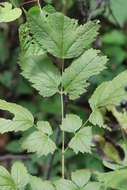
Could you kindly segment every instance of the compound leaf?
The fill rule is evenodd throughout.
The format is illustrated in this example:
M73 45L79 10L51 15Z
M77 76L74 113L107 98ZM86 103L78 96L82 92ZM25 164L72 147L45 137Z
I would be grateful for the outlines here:
M42 46L45 50L55 56L63 59L67 58L71 58L79 56L84 50L86 48L92 43L97 35L97 32L99 28L98 22L95 22L91 21L83 25L79 26L77 21L74 19L70 19L69 17L65 16L61 13L57 13L45 15L36 14L38 15L34 16L28 13L28 21L30 28L31 31L34 35L36 39Z
M70 99L75 99L79 97L85 90L85 89L88 85L88 79L92 76L99 74L104 68L105 70L105 65L107 61L107 60L106 56L103 56L99 55L99 50L89 49L81 56L76 60L67 68L63 74L62 82L63 84L64 90L66 94L69 94Z
M85 152L87 153L91 153L91 149L92 135L92 131L91 127L84 127L84 128L79 130L71 140L69 143L69 147L73 149L76 154L78 154L78 152L85 153Z
M61 130L69 132L74 132L78 130L82 125L82 121L79 116L78 116L74 114L68 114L67 113L66 118L64 118L60 127L61 127Z
M0 99L0 108L1 110L5 110L13 114L14 114L13 120L9 119L0 118L0 133L2 134L6 132L16 131L14 132L20 131L24 131L28 129L33 126L34 119L31 113L25 108L21 106L14 103L10 103Z
M49 154L49 153L53 154L56 148L56 146L54 142L50 139L50 137L43 133L39 131L36 131L31 134L23 141L22 146L23 149L27 149L28 152L36 152L39 157L43 155L45 155L45 156Z
M20 61L20 65L22 70L22 75L31 82L33 87L40 92L38 93L44 97L48 97L54 95L57 91L58 93L58 87L61 81L61 78L60 73L47 56L45 53L44 55L35 57L21 57Z
M21 16L22 12L20 8L16 8L12 9L12 5L11 4L7 2L2 2L4 3L0 3L0 22L9 22L13 21L17 19Z

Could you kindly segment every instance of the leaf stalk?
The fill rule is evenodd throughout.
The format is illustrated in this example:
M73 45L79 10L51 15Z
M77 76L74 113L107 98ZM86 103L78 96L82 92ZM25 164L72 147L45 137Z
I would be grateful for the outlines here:
M65 134L63 130L62 133L62 177L64 180L65 176L65 155L64 157L65 149ZM61 84L61 94L60 92L61 100L61 124L64 118L64 97L63 88ZM62 60L61 63L61 75L63 75L64 67L64 60Z

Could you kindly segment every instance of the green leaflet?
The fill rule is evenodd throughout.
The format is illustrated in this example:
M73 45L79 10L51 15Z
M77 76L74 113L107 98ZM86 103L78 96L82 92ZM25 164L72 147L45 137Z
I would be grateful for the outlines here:
M69 147L77 154L79 153L77 152L86 153L91 153L91 149L92 137L92 128L90 127L85 127L81 129L80 129L71 140L69 143Z
M93 110L89 118L89 120L93 125L97 125L104 128L107 126L104 124L104 119L105 111L101 109L96 109L94 110Z
M26 168L25 167L21 162L15 162L12 167L11 171L11 175L16 185L17 189L22 190L24 187L25 189L25 187L29 182L29 175Z
M72 173L71 177L73 182L79 187L81 187L81 188L87 184L90 179L91 176L91 172L88 170L77 170L76 172L72 172Z
M22 24L19 29L20 47L21 45L22 56L28 57L32 57L42 55L44 54L44 51L41 45L35 40L33 36L30 32L30 30L28 24L29 23L24 23L26 24Z
M78 171L74 172L74 175L76 175L71 178L73 178L72 181L64 179L60 179L54 182L55 188L55 190L102 190L102 184L98 182L89 182L90 176L91 176L89 172L89 175L88 172L85 176L85 169L84 172L84 176L82 171L84 170L80 170L81 172L81 173ZM86 180L85 178L86 176ZM39 188L38 190L40 190Z
M0 166L0 186L1 190L44 190L90 190L93 188L96 190L102 190L98 187L101 187L101 183L97 182L90 182L91 172L88 170L79 170L75 172L72 173L72 182L71 180L61 179L54 181L52 183L49 181L44 181L40 178L32 176L28 174L26 169L24 165L20 162L17 162L13 164L11 171L11 176L9 173L4 167Z
M101 183L97 182L90 182L82 189L85 190L106 190L102 187Z
M42 181L40 178L31 176L30 183L31 190L55 190L54 186L48 181Z
M46 12L45 13L45 14L50 13L51 14L56 12L56 10L51 4L47 4L47 5L44 6L46 7L43 7L42 11Z
M74 185L72 181L63 179L59 179L61 180L57 180L54 184L56 188L56 190L76 190L76 185Z
M6 132L15 131L15 132L20 131L24 131L28 129L33 126L34 119L31 113L25 108L21 106L14 103L10 103L3 100L0 100L0 108L1 110L5 110L13 114L14 114L14 116L12 120L8 119L0 118L0 133L2 134Z
M82 125L82 121L79 116L78 116L74 114L67 114L65 118L64 118L60 127L61 127L61 130L69 132L73 132L73 133L79 129Z
M28 13L27 20L29 24L30 28L31 31L35 38L42 46L46 51L59 58L71 58L76 57L83 53L84 49L88 48L89 46L94 40L97 35L97 32L99 28L98 22L95 22L91 21L83 25L78 26L77 20L71 19L69 17L65 16L61 13L56 12L58 13L50 14L46 15L46 16L38 14L34 16Z
M107 60L106 56L103 56L99 55L100 51L92 49L89 49L69 66L65 71L63 74L62 81L65 93L68 94L69 94L70 99L75 99L79 97L85 90L85 89L88 85L88 80L91 76L99 74L104 68L105 70L105 65L107 61Z
M0 3L0 22L10 22L15 20L21 16L22 12L20 8L16 8L12 9L12 5L10 3L6 2L2 3Z
M48 4L43 7L41 7L41 15L45 15L49 14L56 13L56 9L54 8L55 7L49 4ZM28 10L28 13L32 15L32 16L35 15L39 15L40 13L40 8L36 5L32 7Z
M51 14L56 12L56 8L55 10L54 6L50 5L52 4L48 4L43 7L41 7L41 14L44 15ZM37 5L32 7L28 10L28 12L29 14L34 15L39 15L40 13L40 9Z
M127 94L124 88L126 86L127 82L127 71L124 71L114 78L112 81L104 82L98 87L97 88L90 99L90 102L89 100L92 109L94 109L98 107L108 106L111 105L115 105L119 104L122 99L126 99L127 98Z
M94 125L98 125L101 127L103 127L104 123L103 116L105 112L103 109L105 109L110 106L115 106L119 104L121 100L125 99L127 98L127 94L124 88L126 86L127 82L127 71L125 71L121 73L111 81L108 82L104 82L98 87L97 88L91 97L89 101L92 111L92 113L90 117L90 123L91 121Z
M20 65L22 70L22 75L31 82L33 87L40 92L38 93L44 97L48 97L53 95L58 92L58 86L60 85L61 79L60 73L47 56L45 53L44 55L35 57L24 57L22 56L20 61Z
M42 132L49 135L52 135L53 131L52 130L51 124L50 126L49 122L45 121L38 121L37 124L37 129Z
M0 189L3 190L17 190L16 187L16 186L10 174L9 173L4 167L0 166Z
M28 183L29 181L29 176L25 167L21 162L17 162L13 164L11 171L11 176L9 173L4 167L0 166L0 189L3 190L23 190Z
M125 190L127 187L127 169L122 169L120 170L116 170L112 172L102 173L97 173L97 175L99 182L103 182L106 187L109 188L107 187L119 190Z
M72 149L73 149L76 154L79 152L86 153L84 152L91 153L91 149L92 135L92 131L91 127L85 127L81 129L80 128L82 127L82 121L79 116L72 114L67 114L65 118L64 118L60 127L61 127L61 130L69 132L75 133L75 136L70 140L72 141L70 141L68 146ZM80 130L76 133L76 132L79 128Z
M40 131L36 131L32 133L23 141L22 146L23 149L27 149L28 152L36 152L39 157L43 155L45 155L45 156L49 154L49 153L53 154L56 149L56 147L55 143L50 139L51 138L42 132Z

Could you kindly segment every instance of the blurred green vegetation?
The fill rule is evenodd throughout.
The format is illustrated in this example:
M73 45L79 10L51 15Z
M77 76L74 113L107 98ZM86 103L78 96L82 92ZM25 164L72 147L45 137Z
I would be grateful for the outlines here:
M78 19L81 24L91 19L99 19L101 25L100 34L93 45L96 48L101 49L103 53L107 55L109 59L107 66L107 70L103 71L101 75L96 78L96 80L92 78L92 84L89 88L89 92L73 103L69 102L67 106L67 112L77 113L83 120L87 119L88 115L91 111L88 103L88 99L96 86L106 80L110 80L119 73L127 68L127 0L109 0L111 1L103 0L47 0L43 1L39 0L42 6L47 4L55 6L56 9L63 12L70 17ZM60 111L60 102L59 97L55 96L47 100L42 98L38 94L20 74L20 69L18 65L20 48L19 49L18 29L19 25L24 22L24 17L23 17L16 21L8 24L0 23L0 97L5 99L11 102L15 102L28 108L35 116L35 118L48 120L53 124L55 132L54 138L60 146L61 142L59 132L57 125L59 121ZM110 119L112 123L113 132L101 129L94 128L95 137L94 156L83 154L75 156L71 150L65 155L67 159L66 166L66 170L69 171L79 168L88 168L100 171L106 171L111 169L115 169L120 167L119 163L122 162L127 163L126 151L127 152L125 140L117 128L118 123L110 112ZM59 160L60 156L60 152L59 152L52 156L38 158L34 155L26 155L26 153L21 151L19 139L20 133L15 134L9 132L8 134L0 136L0 162L10 168L10 163L17 159L23 159L32 174L41 175L46 178L53 177L59 175L61 170ZM13 5L28 9L36 4L36 1L22 0L9 0ZM66 141L68 142L68 137L66 137ZM124 132L126 137L126 129ZM66 175L70 175L68 171Z

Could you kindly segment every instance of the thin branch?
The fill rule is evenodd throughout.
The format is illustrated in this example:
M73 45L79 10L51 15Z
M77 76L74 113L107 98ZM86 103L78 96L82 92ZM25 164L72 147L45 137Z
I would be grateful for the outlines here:
M65 134L63 130L62 133L62 177L64 180L65 176L65 156L64 158L65 150ZM60 94L61 102L61 124L64 118L64 99L63 88L61 84L61 90ZM64 60L61 60L61 65L62 67L61 71L61 75L63 75L64 69Z
M65 160L64 156L65 150L64 151L65 145L65 135L63 130L62 133L62 177L64 180L65 170ZM62 113L62 120L63 122L64 114L64 105L63 101L64 101L63 97L63 93L61 90L61 105L62 109L61 107Z
M24 2L20 4L21 6L31 3L37 2L37 0L29 0L31 1Z
M6 154L8 155L4 155L0 156L0 161L4 161L15 160L27 160L31 159L31 155L24 155L26 154L22 155L18 155Z

